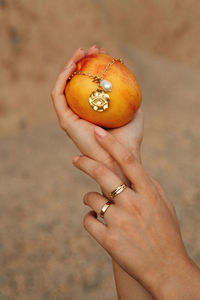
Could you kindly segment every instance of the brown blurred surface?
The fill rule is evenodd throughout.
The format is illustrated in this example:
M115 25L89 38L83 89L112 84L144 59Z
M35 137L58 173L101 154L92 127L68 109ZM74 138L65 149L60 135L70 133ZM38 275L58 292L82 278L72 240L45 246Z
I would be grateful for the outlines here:
M143 158L146 168L163 184L175 206L180 220L184 240L191 257L200 264L200 243L198 230L200 219L199 213L200 207L199 175L200 165L199 157L200 69L200 9L198 0L184 1L172 0L159 2L155 0L148 1L99 1L85 0L56 2L51 0L29 2L0 0L0 54L1 71L0 76L0 154L1 162L0 175L1 179L0 192L0 299L5 300L9 299L32 300L116 299L110 258L85 232L82 226L82 217L87 210L82 205L82 195L87 191L97 189L96 185L72 167L71 156L78 152L58 126L49 95L57 74L77 47L87 48L94 44L107 48L109 54L122 57L138 78L143 91L143 108L145 116L145 135L143 147Z

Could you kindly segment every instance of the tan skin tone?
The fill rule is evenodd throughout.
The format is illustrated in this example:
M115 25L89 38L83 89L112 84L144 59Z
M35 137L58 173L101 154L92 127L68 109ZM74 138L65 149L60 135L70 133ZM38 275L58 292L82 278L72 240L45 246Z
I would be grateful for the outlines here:
M94 131L95 125L81 119L71 111L67 105L64 94L64 90L67 78L73 73L76 68L76 63L86 55L96 53L106 53L105 49L99 49L93 46L89 49L87 53L82 49L77 50L70 61L68 61L68 67L71 60L72 64L71 67L65 68L63 72L59 75L52 93L53 104L61 126L70 137L84 155L107 167L116 174L121 181L125 181L130 187L134 188L134 184L124 176L123 169L118 162L109 152L105 147L101 145L94 135ZM144 286L144 281L138 275L134 274L123 265L120 268L121 260L115 262L115 258L113 255L113 264L116 283L119 299L154 299L146 289L153 293L147 285L145 290ZM141 111L139 111L130 123L120 128L107 131L113 137L122 144L125 144L128 150L132 153L137 160L141 165L140 152L140 146L143 135L143 119ZM162 196L162 198L175 221L178 225L172 205L167 201L163 191L158 182L148 175L152 185ZM97 219L91 214L85 218L85 226L88 231L87 224L87 218ZM92 198L92 196L85 197L86 204L90 205L86 199ZM103 194L106 195L106 190L102 187ZM133 278L137 278L140 282L137 281Z
M73 162L76 167L83 171L96 181L105 192L106 197L96 192L87 193L84 198L84 203L94 210L85 215L84 224L86 229L124 270L131 276L139 281L157 299L168 300L200 299L200 271L188 256L182 240L179 226L175 212L162 187L154 182L142 166L139 160L113 136L107 131L99 127L95 127L94 134L98 142L117 162L132 185L114 198L114 203L110 205L104 216L106 225L97 219L96 214L99 214L102 206L106 203L111 191L121 184L121 178L103 164L86 156L77 156L73 157Z
M81 119L67 106L66 99L64 95L64 91L67 79L73 73L76 68L76 64L79 60L87 55L98 53L106 53L104 48L99 49L95 45L86 52L81 48L77 49L71 59L67 63L63 71L58 76L54 87L51 94L55 110L61 127L73 141L82 154L86 155L103 163L117 174L119 175L122 180L129 184L118 164L114 160L99 144L94 137L93 133L95 125ZM133 294L136 300L150 300L154 298L134 279L130 276L113 260L113 267L117 290L119 299L133 300ZM133 153L140 159L140 147L143 136L143 116L141 111L139 111L130 123L120 128L110 130L110 132L122 142L126 144ZM73 64L69 67L70 62Z

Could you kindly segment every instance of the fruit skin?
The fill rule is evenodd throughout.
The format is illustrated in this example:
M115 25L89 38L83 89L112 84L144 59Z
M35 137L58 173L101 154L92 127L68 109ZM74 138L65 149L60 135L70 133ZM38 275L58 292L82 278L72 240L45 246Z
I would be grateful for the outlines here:
M116 128L124 125L131 121L135 113L141 105L142 95L138 81L134 75L127 66L118 61L117 60L110 68L105 75L104 78L112 83L112 91L108 93L110 97L110 104L108 109L102 112L98 112L93 110L89 103L89 97L92 92L98 88L98 84L92 81L93 79L84 75L76 75L66 84L65 93L66 99L69 106L78 116L90 122L105 128ZM106 54L99 53L86 56L77 63L76 71L80 70L88 74L101 76L108 63L114 58Z

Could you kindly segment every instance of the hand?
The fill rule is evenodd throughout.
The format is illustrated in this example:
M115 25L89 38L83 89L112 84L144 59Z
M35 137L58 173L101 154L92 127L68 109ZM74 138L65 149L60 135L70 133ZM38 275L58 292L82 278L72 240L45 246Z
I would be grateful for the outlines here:
M117 263L129 274L149 290L156 299L200 299L199 280L200 279L199 270L191 260L186 252L182 239L175 211L172 205L169 201L163 189L159 183L151 178L143 168L139 160L110 134L109 132L99 127L95 127L94 135L100 146L114 158L120 166L126 176L132 184L132 188L127 187L125 190L114 198L114 203L110 205L105 214L105 225L98 220L96 214L100 213L102 207L108 200L110 192L122 183L121 179L113 172L103 164L85 156L78 156L73 158L74 165L94 179L100 186L107 198L103 197L101 194L92 192L85 195L83 202L94 210L85 216L84 225L86 229L108 252Z
M69 77L74 71L76 68L76 63L86 55L90 55L96 53L106 53L105 49L101 48L100 51L97 47L93 46L88 51L86 54L82 48L79 48L68 62L67 65L61 74L59 75L51 94L55 110L57 114L59 122L61 127L68 135L73 141L81 152L85 155L92 158L104 163L107 166L113 170L124 180L126 180L124 176L119 167L109 154L99 145L94 137L93 133L95 125L78 117L68 106L66 100L64 93L66 82ZM134 153L134 155L140 158L140 145L142 140L143 134L143 117L140 109L135 115L133 120L129 123L123 127L109 130L109 132L119 140L123 144L127 145L128 149ZM69 66L70 62L73 63Z
M106 53L105 49L101 48L99 51L98 47L92 46L86 54L82 48L77 50L67 64L68 68L64 69L59 76L53 89L51 94L55 110L57 114L61 128L63 129L76 145L83 154L96 160L101 162L112 170L124 181L129 185L130 184L119 166L114 159L110 156L108 152L103 149L94 137L93 133L95 125L79 118L67 105L64 93L66 82L69 77L74 71L76 68L76 63L86 55L89 55L97 53ZM133 120L126 125L120 128L109 130L110 133L118 139L121 143L125 144L130 151L134 153L134 155L140 159L140 147L143 135L143 116L140 109L135 115ZM113 265L116 283L120 299L132 299L133 294L138 296L138 299L152 299L145 289L125 272L113 261Z

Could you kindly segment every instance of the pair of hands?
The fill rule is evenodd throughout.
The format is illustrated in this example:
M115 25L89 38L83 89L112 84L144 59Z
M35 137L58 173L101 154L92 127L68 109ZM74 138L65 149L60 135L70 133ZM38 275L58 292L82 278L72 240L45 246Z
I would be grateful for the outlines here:
M59 75L52 93L53 104L61 126L80 150L83 156L73 158L74 166L85 172L99 184L105 197L98 193L89 193L84 196L84 203L94 210L84 217L84 225L86 229L108 252L117 263L129 274L136 279L158 299L165 299L166 290L170 286L166 286L165 282L172 284L174 280L179 283L182 279L182 272L193 269L193 264L185 251L175 211L160 184L145 171L141 163L140 154L140 147L143 135L143 117L140 109L129 124L117 129L105 130L79 118L67 105L64 93L66 81L76 68L76 63L86 55L97 53L105 53L105 50L92 46L86 54L82 48L77 50L61 74ZM125 180L128 186L122 193L115 197L114 202L105 213L105 224L98 220L96 214L100 213L102 207L107 201L107 195Z
M56 82L51 94L53 101L54 107L58 117L61 128L64 130L77 146L81 153L106 164L120 174L123 180L125 178L117 165L110 155L98 144L94 137L93 133L95 125L89 122L79 118L67 105L66 100L64 93L66 82L70 75L75 71L76 67L76 63L81 59L87 55L99 53L107 53L103 48L99 50L97 46L92 46L85 54L83 48L79 48L72 57L67 63L65 68L59 75ZM138 158L140 158L140 145L142 141L143 135L143 119L142 112L139 110L136 114L133 120L128 124L120 128L112 129L108 131L119 140L122 144L126 144L129 149L131 149Z

